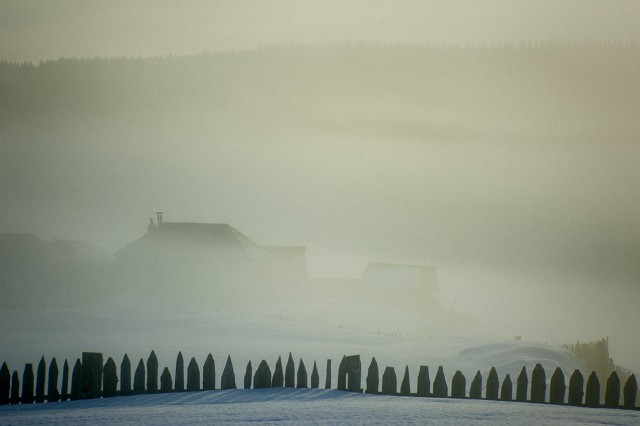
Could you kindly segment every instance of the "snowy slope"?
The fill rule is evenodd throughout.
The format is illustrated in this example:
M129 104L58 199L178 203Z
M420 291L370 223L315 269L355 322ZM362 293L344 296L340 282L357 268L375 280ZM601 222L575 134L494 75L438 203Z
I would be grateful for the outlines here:
M636 425L640 423L640 413L636 411L579 408L573 407L501 402L362 395L332 390L292 389L277 389L214 391L131 396L107 399L76 401L63 403L0 407L0 425L46 424L51 425L135 424L146 425L170 424L179 425L231 423L236 424L252 424L258 422L269 424L363 424L502 425L531 424L540 425L580 425L601 424Z
M486 379L490 367L495 366L502 381L505 374L511 374L514 380L523 365L529 370L539 361L545 367L548 379L558 365L568 375L576 368L584 369L584 365L574 356L565 350L541 344L519 341L505 341L483 337L467 337L465 329L430 335L383 335L342 322L338 314L327 315L334 320L322 323L319 316L289 311L280 315L285 309L266 311L248 307L215 311L187 309L143 303L138 299L135 303L109 304L98 307L58 310L0 310L0 335L4 336L0 360L6 360L11 370L21 370L25 362L37 363L43 353L48 363L55 355L60 367L65 358L72 364L82 351L97 351L113 357L118 367L126 352L135 366L139 358L146 360L153 348L159 359L160 372L167 365L173 373L177 352L182 350L186 363L193 356L201 366L209 352L213 354L218 369L217 384L226 358L230 353L238 380L243 377L245 366L250 359L255 367L263 358L273 367L279 355L285 359L291 351L297 364L302 357L310 374L314 360L318 365L320 383L324 384L326 359L332 359L334 386L339 361L344 354L360 354L364 372L374 356L381 371L387 366L394 366L398 375L409 365L412 392L416 390L416 378L419 365L429 365L432 380L439 365L444 365L447 381L458 368L466 375L468 385L478 369Z

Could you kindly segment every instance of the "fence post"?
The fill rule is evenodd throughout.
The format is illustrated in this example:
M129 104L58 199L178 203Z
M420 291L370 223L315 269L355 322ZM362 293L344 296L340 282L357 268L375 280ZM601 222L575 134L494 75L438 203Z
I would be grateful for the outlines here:
M147 363L147 370L146 387L148 393L154 393L158 391L158 360L154 350L152 350L148 358Z
M80 389L82 398L98 398L100 395L102 387L103 363L103 357L102 353L86 352L82 352L82 384Z
M608 408L618 408L620 399L620 381L616 371L613 371L609 377L607 381L605 393L605 406Z
M401 383L400 390L400 394L404 396L409 396L410 394L410 379L409 375L408 364L405 368L403 379Z
M23 373L22 386L22 391L21 404L32 404L34 401L34 383L33 368L32 364L29 363L25 365L25 369Z
M267 388L271 388L271 371L266 361L262 360L257 369L253 379L254 383L254 389Z
M173 387L172 379L171 374L168 368L169 367L165 367L160 377L160 392L167 393L172 391Z
M56 402L59 400L60 396L58 389L58 368L55 356L52 360L49 370L48 376L48 380L47 401L50 402Z
M503 401L512 401L512 381L509 374L507 374L503 382L501 390L501 394L500 399Z
M69 367L67 359L66 358L63 367L62 381L61 390L61 397L62 401L67 401L68 397L69 397L68 393L69 385Z
M144 362L141 357L134 373L133 386L133 392L137 394L144 393L145 391L145 380L146 374Z
M626 382L623 390L624 400L624 407L628 409L632 409L636 407L635 406L637 395L637 383L636 378L633 373Z
M417 386L417 396L424 397L428 397L430 394L430 388L431 386L429 374L429 370L428 366L420 366L418 375Z
M463 399L465 398L466 383L466 379L460 370L457 370L454 374L452 381L451 396L452 398Z
M145 377L146 373L143 359L141 358L138 364L134 374L133 389L134 393L140 394L145 392Z
M2 367L0 370L0 405L7 405L10 401L10 387L11 375L6 362L3 362Z
M176 361L175 376L175 391L185 391L184 374L184 360L181 351L179 351Z
M353 355L346 357L346 367L348 376L347 385L347 390L351 392L355 392L362 393L361 384L361 363L359 355Z
M598 407L600 404L600 386L598 378L594 370L588 378L586 388L585 405L589 407Z
M568 404L574 406L581 406L584 395L584 379L582 373L577 369L575 369L569 380L569 387Z
M72 372L71 391L70 396L71 400L75 400L80 399L81 395L82 385L82 375L83 377L82 369L82 365L78 357L75 364Z
M19 391L20 387L20 382L19 377L17 371L14 371L12 375L11 386L11 391L10 402L13 406L13 404L18 404L20 399L20 395Z
M297 374L297 388L307 388L307 373L306 368L302 359L300 359Z
M249 389L251 388L252 376L252 368L251 361L249 361L246 367L243 386L244 384L244 389Z
M45 398L45 386L46 366L46 362L43 355L40 360L38 365L36 377L35 400L36 403L43 403Z
M331 389L332 383L331 384L332 378L331 373L331 359L327 359L326 370L326 376L325 385L325 389Z
M284 383L284 376L282 364L281 356L279 356L275 366L274 372L272 378L272 382L271 386L274 387L283 387Z
M187 391L200 391L200 372L199 367L194 357L192 357L188 366L187 371Z
M287 387L291 387L291 388L295 387L295 370L294 361L293 361L291 352L290 351L288 358L285 370L285 381L284 386Z
M112 397L117 395L117 387L118 379L116 366L114 361L110 356L104 366L103 381L103 397Z
M317 368L316 362L314 359L313 371L312 369L311 380L311 388L319 388L319 374Z
M209 353L204 363L202 372L203 376L203 385L202 390L215 390L215 363L211 353Z
M564 404L564 400L565 392L566 388L564 375L559 366L555 370L550 382L550 404L557 404L561 405Z
M544 369L541 364L537 364L534 368L532 373L531 388L531 402L538 403L545 403L546 383L546 375Z
M394 368L392 367L386 367L383 374L382 383L382 394L387 395L397 395L397 380Z
M433 387L433 397L444 398L448 397L448 387L444 373L443 367L439 366L434 380Z
M516 401L521 402L525 402L527 399L528 379L525 366L523 366L519 375L517 379L516 388Z
M497 372L495 368L496 367L492 367L488 376L486 384L486 400L498 400L499 390L499 380Z
M374 356L367 371L366 386L365 393L372 394L377 394L379 387L379 372L377 362Z
M237 389L235 375L232 362L229 354L222 374L221 381L221 389Z
M347 387L346 379L347 373L347 366L346 355L343 355L343 357L339 365L338 372L338 380L337 389L339 390L346 391Z
M33 368L32 364L29 363L25 365L25 369L23 373L22 388L22 395L21 400L22 404L32 404L34 401L34 383Z
M473 379L470 386L469 398L472 399L481 399L482 385L482 376L480 370L478 370Z
M121 372L120 395L126 395L131 393L131 364L128 356L126 352L121 363Z

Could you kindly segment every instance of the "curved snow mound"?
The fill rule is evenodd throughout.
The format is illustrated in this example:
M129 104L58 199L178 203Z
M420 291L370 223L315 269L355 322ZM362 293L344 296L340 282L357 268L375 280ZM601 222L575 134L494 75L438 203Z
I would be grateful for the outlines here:
M586 364L567 350L546 345L514 341L486 344L463 349L458 355L461 359L473 360L480 370L495 367L500 376L508 373L513 374L524 366L529 371L539 362L550 375L556 367L560 367L566 375L570 375L576 368L586 370Z
M464 425L468 424L497 426L519 424L571 425L600 424L637 425L640 417L637 411L601 409L494 401L439 399L357 394L332 390L278 388L274 389L214 391L145 395L65 402L66 403L0 406L0 422L14 425L47 424L67 425L122 424L154 425L161 424L186 425L207 424L357 424L376 425L399 424L437 425L448 424Z

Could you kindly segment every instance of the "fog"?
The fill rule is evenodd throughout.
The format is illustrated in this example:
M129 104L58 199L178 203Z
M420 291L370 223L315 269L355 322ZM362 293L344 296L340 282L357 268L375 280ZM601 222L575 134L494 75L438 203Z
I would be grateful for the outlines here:
M310 278L360 278L368 261L435 266L437 270L443 318L469 326L468 332L554 343L611 338L611 353L616 363L639 371L640 221L640 123L640 47L622 41L637 37L638 4L631 2L508 2L487 2L480 15L477 2L406 2L401 10L383 2L350 3L345 13L334 13L326 3L191 3L180 9L172 2L104 5L88 2L72 3L2 2L0 26L0 58L16 61L66 57L178 55L170 58L55 60L32 65L0 63L0 233L32 233L47 241L58 238L82 240L111 255L145 234L148 219L160 209L171 222L228 223L258 244L305 246ZM389 330L415 327L405 316L388 317ZM348 319L366 321L367 306L359 306ZM316 319L332 305L319 304L307 314ZM76 37L94 24L99 28L87 37ZM480 47L479 43L508 43L502 46ZM449 42L476 46L442 47ZM189 56L204 50L222 52ZM567 38L579 41L534 41ZM157 28L168 28L155 38Z

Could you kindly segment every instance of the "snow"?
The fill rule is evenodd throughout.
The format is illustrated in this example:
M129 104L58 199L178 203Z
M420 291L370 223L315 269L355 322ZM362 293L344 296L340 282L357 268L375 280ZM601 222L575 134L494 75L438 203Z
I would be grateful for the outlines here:
M367 424L500 425L528 424L545 425L636 425L640 423L640 413L636 411L596 409L511 402L441 399L356 394L332 390L278 388L274 389L211 391L133 396L104 399L0 407L0 425L44 424L53 425L133 424L148 425L167 424L180 425L229 423L238 424L252 424L258 422L266 424Z
M150 303L129 294L130 299L88 307L62 309L0 310L0 334L4 340L0 357L21 374L25 362L37 363L43 353L48 365L55 356L60 370L65 358L72 365L83 351L96 351L114 359L118 368L126 352L134 366L140 358L146 360L152 348L158 356L160 371L167 365L173 375L178 351L182 351L186 364L194 356L201 367L208 353L212 353L217 366L216 387L220 385L220 377L227 355L231 355L238 385L242 384L246 364L250 359L255 369L264 358L273 369L279 355L285 359L291 351L297 364L302 358L310 374L313 362L317 362L321 386L325 381L326 359L332 359L333 387L336 385L338 364L343 355L361 354L363 373L362 384L372 357L376 358L381 373L387 365L394 367L398 376L409 366L412 393L416 391L419 365L429 365L432 381L438 366L443 365L449 385L455 370L462 370L469 384L477 369L486 378L491 367L496 366L501 382L508 373L514 381L523 365L530 371L538 362L543 365L549 378L556 367L561 367L567 376L577 367L588 373L580 360L565 350L540 343L490 338L462 329L447 329L439 333L432 329L422 334L400 326L408 317L393 313L400 320L389 325L391 329L398 327L399 332L377 332L367 327L366 317L358 323L349 309L323 312L321 306L302 306L286 309L282 306L256 307L226 307L222 309L197 309ZM93 400L0 407L0 424L162 424L263 423L436 424L521 424L525 418L528 424L640 424L638 412L518 403L362 395L331 390L266 389L144 395ZM436 322L437 318L422 319Z
M186 364L192 356L202 365L208 353L212 353L218 368L224 366L227 355L231 355L238 381L243 377L246 364L250 359L255 367L264 358L273 369L278 356L285 358L291 351L296 363L302 358L311 373L313 362L317 361L320 383L324 384L326 360L331 358L335 386L338 364L343 355L360 354L364 372L374 356L382 373L387 365L394 367L398 376L409 366L412 392L416 391L416 377L420 365L429 365L432 380L438 367L442 364L449 382L455 370L462 370L469 384L477 369L486 377L492 366L496 367L501 381L507 373L514 379L524 365L529 372L539 361L550 377L555 367L560 366L568 377L576 367L589 374L580 360L566 350L538 343L449 334L422 336L391 337L337 325L275 317L264 313L248 313L244 310L227 309L223 311L167 309L119 310L109 307L98 309L94 307L62 310L0 310L0 333L3 337L3 347L9 349L0 354L8 363L11 370L21 370L25 362L36 363L43 354L48 363L55 356L60 368L65 358L72 364L83 351L103 352L105 359L112 356L118 367L126 352L134 366L140 358L146 360L152 348L158 356L160 371L166 366L173 372L178 351L182 351ZM220 374L215 378L220 384Z

